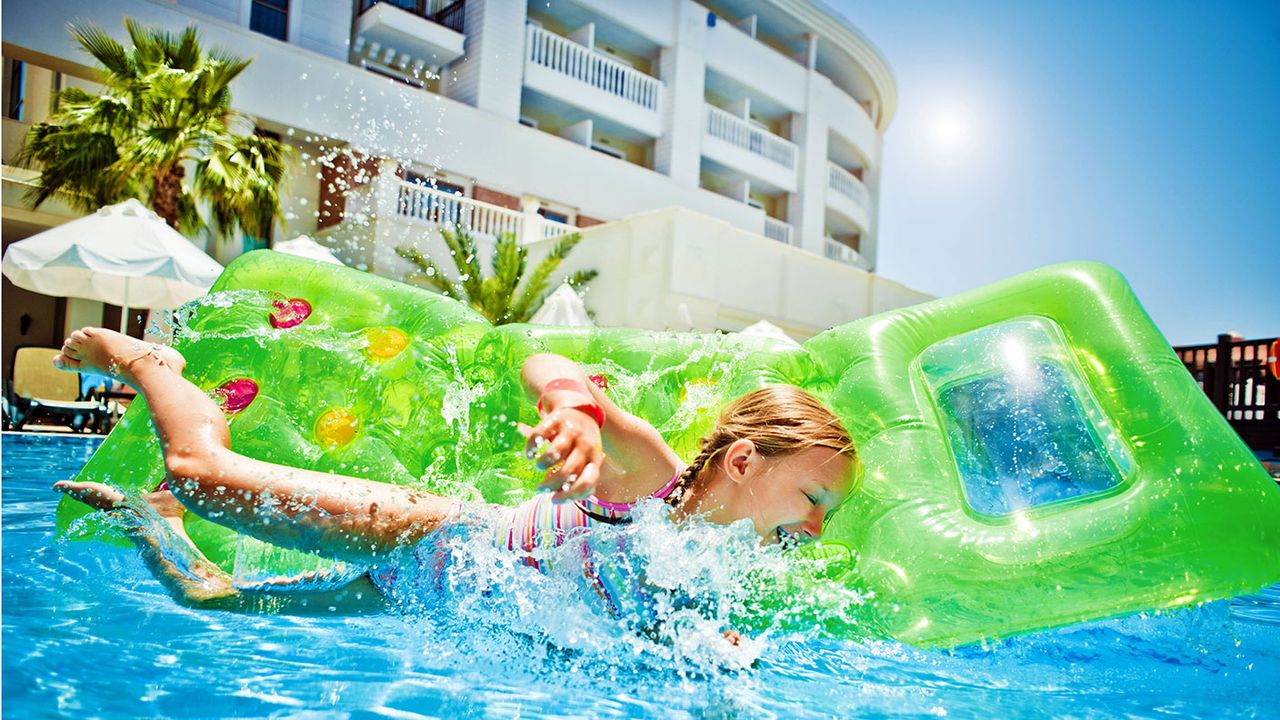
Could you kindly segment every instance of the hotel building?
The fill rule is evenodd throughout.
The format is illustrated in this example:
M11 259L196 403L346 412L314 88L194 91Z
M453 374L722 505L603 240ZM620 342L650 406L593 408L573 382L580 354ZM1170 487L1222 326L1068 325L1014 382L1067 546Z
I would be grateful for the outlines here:
M399 279L413 268L394 251L411 244L449 265L437 230L456 221L468 225L486 248L498 232L515 232L536 260L559 235L580 230L584 238L563 269L595 268L601 273L585 297L602 325L735 331L763 317L802 339L833 325L928 298L876 274L882 137L894 114L897 88L883 55L848 21L810 0L453 0L14 0L4 5L3 236L5 245L77 215L55 199L32 211L19 198L36 173L10 163L26 129L46 116L53 92L74 83L93 87L92 61L67 34L67 21L92 22L124 39L123 16L173 31L196 24L205 44L255 59L233 87L235 106L258 126L298 148L300 161L283 194L286 208L275 241L305 233L332 247L347 264ZM90 301L47 298L17 289L4 281L5 359L16 344L53 344L68 327L117 320L119 312ZM223 245L199 238L223 262L260 241Z

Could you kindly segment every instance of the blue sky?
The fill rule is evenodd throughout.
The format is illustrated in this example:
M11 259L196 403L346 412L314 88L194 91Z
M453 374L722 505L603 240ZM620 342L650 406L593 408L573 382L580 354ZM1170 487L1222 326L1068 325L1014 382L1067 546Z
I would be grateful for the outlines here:
M1018 1L828 0L828 5L861 29L886 55L898 81L899 109L885 137L881 199L879 272L934 295L951 294L1045 264L1078 258L1105 262L1124 272L1165 336L1174 344L1209 343L1221 332L1235 330L1250 338L1280 334L1280 55L1280 2L1087 1L1077 2Z

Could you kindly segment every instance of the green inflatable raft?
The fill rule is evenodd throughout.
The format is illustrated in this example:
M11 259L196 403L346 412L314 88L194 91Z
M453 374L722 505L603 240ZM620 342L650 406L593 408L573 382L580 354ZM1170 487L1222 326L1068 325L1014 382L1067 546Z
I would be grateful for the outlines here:
M470 309L446 297L365 273L260 250L233 261L207 297L192 307L174 344L189 359L187 377L217 398L230 418L233 450L268 461L396 483L468 499L513 504L529 497L538 476L521 454L515 423L537 420L517 378L523 359L536 352L560 352L606 378L613 401L652 422L681 456L691 457L724 403L765 383L791 383L814 391L846 422L865 468L860 489L832 518L822 543L801 553L795 586L818 592L823 582L855 587L873 597L857 623L826 623L829 633L862 636L869 625L911 644L949 646L1123 613L1189 605L1257 590L1280 579L1280 490L1216 411L1159 334L1119 273L1087 262L1052 266L950 298L853 322L818 335L799 347L747 336L507 325L495 328ZM161 457L144 402L136 402L78 476L134 491L150 491L164 478ZM188 531L208 557L236 574L296 572L329 561L265 545L188 514ZM65 498L58 510L59 527L85 531L87 507ZM787 593L773 593L765 602L785 605Z

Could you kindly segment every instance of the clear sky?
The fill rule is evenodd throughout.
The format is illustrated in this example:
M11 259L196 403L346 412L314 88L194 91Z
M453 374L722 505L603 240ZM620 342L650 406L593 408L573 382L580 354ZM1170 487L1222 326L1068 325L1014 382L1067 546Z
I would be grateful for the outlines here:
M881 188L879 272L930 294L948 295L1051 262L1080 259L1106 262L1124 273L1167 338L1174 344L1210 343L1219 332L1235 330L1250 338L1280 335L1280 2L1152 0L981 0L827 0L827 4L862 30L887 56L898 84L898 111L886 134Z

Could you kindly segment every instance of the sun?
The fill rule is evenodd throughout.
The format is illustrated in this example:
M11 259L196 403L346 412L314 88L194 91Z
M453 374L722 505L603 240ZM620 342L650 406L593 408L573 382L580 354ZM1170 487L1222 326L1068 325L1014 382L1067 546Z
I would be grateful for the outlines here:
M963 155L973 144L973 130L971 118L964 110L956 108L948 108L935 112L928 122L928 137L933 148L950 156Z

